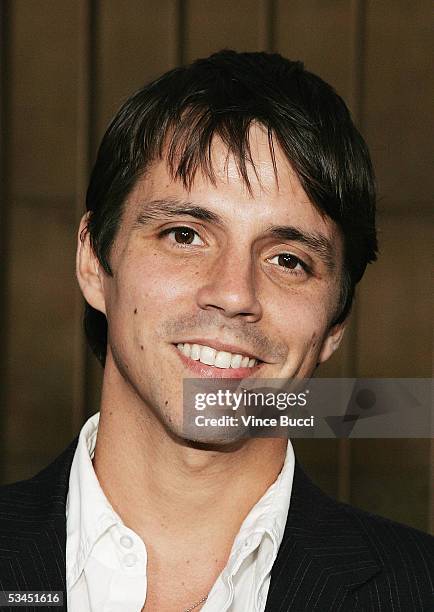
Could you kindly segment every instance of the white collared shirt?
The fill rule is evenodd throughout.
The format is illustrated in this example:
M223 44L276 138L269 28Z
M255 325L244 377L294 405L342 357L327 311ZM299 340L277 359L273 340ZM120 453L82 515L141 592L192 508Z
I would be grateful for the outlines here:
M126 526L110 504L100 486L92 464L99 422L99 413L95 413L83 426L73 460L70 475L66 511L67 540L66 547L66 571L68 610L72 612L140 612L145 603L147 586L147 555L146 546L140 536ZM283 537L290 501L295 461L292 445L289 440L284 465L278 477L247 515L235 540L226 566L216 581L201 612L264 612L270 579L270 573Z

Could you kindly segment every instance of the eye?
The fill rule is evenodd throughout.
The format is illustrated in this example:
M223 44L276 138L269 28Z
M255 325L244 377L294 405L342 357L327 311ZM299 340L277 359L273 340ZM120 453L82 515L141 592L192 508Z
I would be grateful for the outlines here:
M190 245L195 246L204 244L196 231L188 227L181 226L179 227L171 228L164 231L162 235L166 235L170 237L172 242L175 242L181 246L186 245Z
M269 259L269 262L273 264L287 269L291 272L296 273L300 273L309 272L307 264L300 259L294 255L290 253L281 253Z

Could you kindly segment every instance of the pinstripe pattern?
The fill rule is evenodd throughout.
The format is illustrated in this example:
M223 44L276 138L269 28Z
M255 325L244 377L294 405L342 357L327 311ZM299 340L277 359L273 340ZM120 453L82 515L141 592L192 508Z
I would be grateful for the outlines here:
M320 491L308 478L296 461L290 510L283 540L272 572L266 612L403 612L434 611L434 538L424 533L337 502ZM65 565L66 531L65 506L70 468L78 438L77 437L57 460L32 479L0 488L0 590L66 590ZM39 610L28 606L19 610ZM14 608L1 608L13 612Z
M306 611L331 612L434 612L434 538L425 533L338 502L327 496L308 479L298 463L296 463L292 496L288 519L281 547L272 572L266 612Z
M0 590L52 590L63 591L66 600L66 522L65 509L70 470L75 449L78 441L78 436L63 453L49 466L29 480L0 487ZM47 606L43 608L30 606L25 608L0 608L12 612L27 610L37 611L43 609L61 610L61 608Z

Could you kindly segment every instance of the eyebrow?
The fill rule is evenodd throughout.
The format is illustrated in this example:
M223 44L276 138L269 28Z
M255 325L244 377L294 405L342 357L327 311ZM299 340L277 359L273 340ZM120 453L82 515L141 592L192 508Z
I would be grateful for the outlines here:
M152 221L158 220L164 217L175 217L185 215L207 222L213 223L219 226L223 226L224 222L217 214L204 207L195 205L190 202L173 199L156 200L148 201L141 204L139 213L135 220L134 227L140 227L147 224Z
M332 272L336 267L335 249L333 244L324 234L308 232L291 226L272 226L267 229L267 233L271 234L275 238L279 240L286 241L298 242L307 246L310 250L314 252L327 267Z
M222 227L226 226L224 220L214 212L202 206L196 205L188 201L183 201L173 198L146 201L139 205L139 212L134 223L134 228L139 228L153 221L166 217L170 218L184 215ZM316 254L331 272L336 268L335 251L333 244L325 235L306 231L293 226L269 226L264 234L278 240L296 242L303 244Z

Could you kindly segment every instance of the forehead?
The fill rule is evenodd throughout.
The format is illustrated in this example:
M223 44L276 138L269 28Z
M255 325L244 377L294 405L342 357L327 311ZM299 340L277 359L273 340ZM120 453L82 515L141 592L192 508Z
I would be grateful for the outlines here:
M267 132L261 125L253 125L249 133L249 150L246 161L247 180L242 176L237 159L230 153L227 145L218 137L213 138L210 158L212 175L199 167L190 186L186 187L181 180L173 177L164 158L151 164L138 180L125 205L122 224L126 230L133 223L139 213L146 210L147 203L168 200L182 201L206 207L228 222L228 227L241 224L246 230L250 227L259 231L262 225L290 224L306 231L319 231L332 241L340 242L340 233L335 223L316 208L310 201L292 167L278 144L274 142L272 155Z

